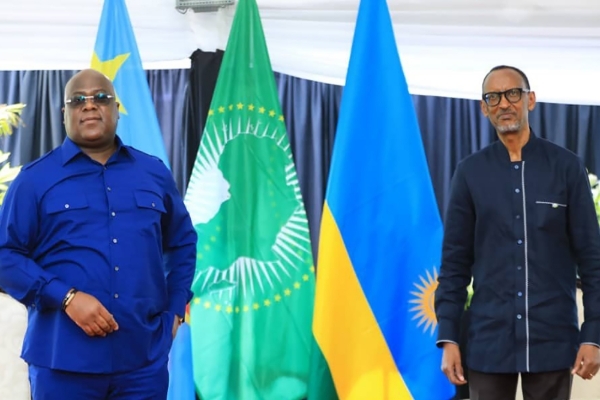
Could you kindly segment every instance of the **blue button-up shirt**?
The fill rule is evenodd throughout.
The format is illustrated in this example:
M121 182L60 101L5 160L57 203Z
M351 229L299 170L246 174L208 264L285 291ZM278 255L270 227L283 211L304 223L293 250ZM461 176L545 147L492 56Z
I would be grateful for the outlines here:
M512 162L504 145L498 141L462 161L455 172L446 218L442 262L435 302L439 325L438 344L444 341L458 342L460 319L467 295L466 289L473 276L474 292L470 307L470 323L467 348L467 367L478 371L493 373L538 372L566 369L573 366L580 343L600 343L600 233L586 170L576 155L548 141L537 138L533 134L522 150L522 161ZM585 321L579 331L576 301L576 279L577 267L581 277L584 296Z
M168 355L175 315L183 316L192 294L190 289L195 267L197 237L189 216L169 171L160 160L124 145L117 136L118 149L104 166L84 154L74 142L67 138L63 145L23 168L7 192L0 214L0 286L28 308L29 319L22 355L28 363L48 368L91 373L109 373L133 370ZM73 287L96 297L113 315L120 329L104 337L89 337L60 308L67 291Z

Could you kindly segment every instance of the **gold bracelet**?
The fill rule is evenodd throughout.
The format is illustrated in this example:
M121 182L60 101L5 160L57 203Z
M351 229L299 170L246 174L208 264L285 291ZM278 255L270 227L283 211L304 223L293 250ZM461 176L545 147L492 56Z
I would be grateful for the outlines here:
M77 292L77 289L73 288L71 288L67 293L62 303L62 310L64 311L70 303Z

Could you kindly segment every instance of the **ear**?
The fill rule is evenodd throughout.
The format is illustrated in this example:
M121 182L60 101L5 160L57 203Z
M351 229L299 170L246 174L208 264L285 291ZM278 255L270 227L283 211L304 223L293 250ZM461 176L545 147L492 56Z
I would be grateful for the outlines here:
M63 107L62 106L61 111L63 115L63 120L62 122L64 126L65 122L65 107Z
M534 91L528 93L528 110L531 111L535 108L536 102L536 96Z
M490 116L489 115L487 104L484 100L480 100L480 104L481 110L483 114L486 118Z

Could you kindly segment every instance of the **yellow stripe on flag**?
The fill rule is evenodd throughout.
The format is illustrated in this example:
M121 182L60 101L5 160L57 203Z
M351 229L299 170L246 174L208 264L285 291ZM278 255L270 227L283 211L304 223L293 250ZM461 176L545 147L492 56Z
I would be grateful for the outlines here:
M328 363L340 400L363 400L367 399L392 400L413 399L398 371L379 327L359 283L333 216L326 202L324 207L321 225L318 262L317 267L317 287L313 328L314 335ZM335 316L335 321L326 323L331 316ZM319 269L318 265L328 265L328 268Z

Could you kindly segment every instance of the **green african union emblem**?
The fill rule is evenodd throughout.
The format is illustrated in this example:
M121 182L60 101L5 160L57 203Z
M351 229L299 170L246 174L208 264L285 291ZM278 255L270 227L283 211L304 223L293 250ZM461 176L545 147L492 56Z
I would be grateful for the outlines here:
M239 102L211 110L203 138L205 146L201 146L187 192L186 203L199 237L196 270L193 287L197 303L203 304L205 308L229 313L255 311L272 306L300 290L312 277L313 269L308 225L294 164L282 118L273 110Z

